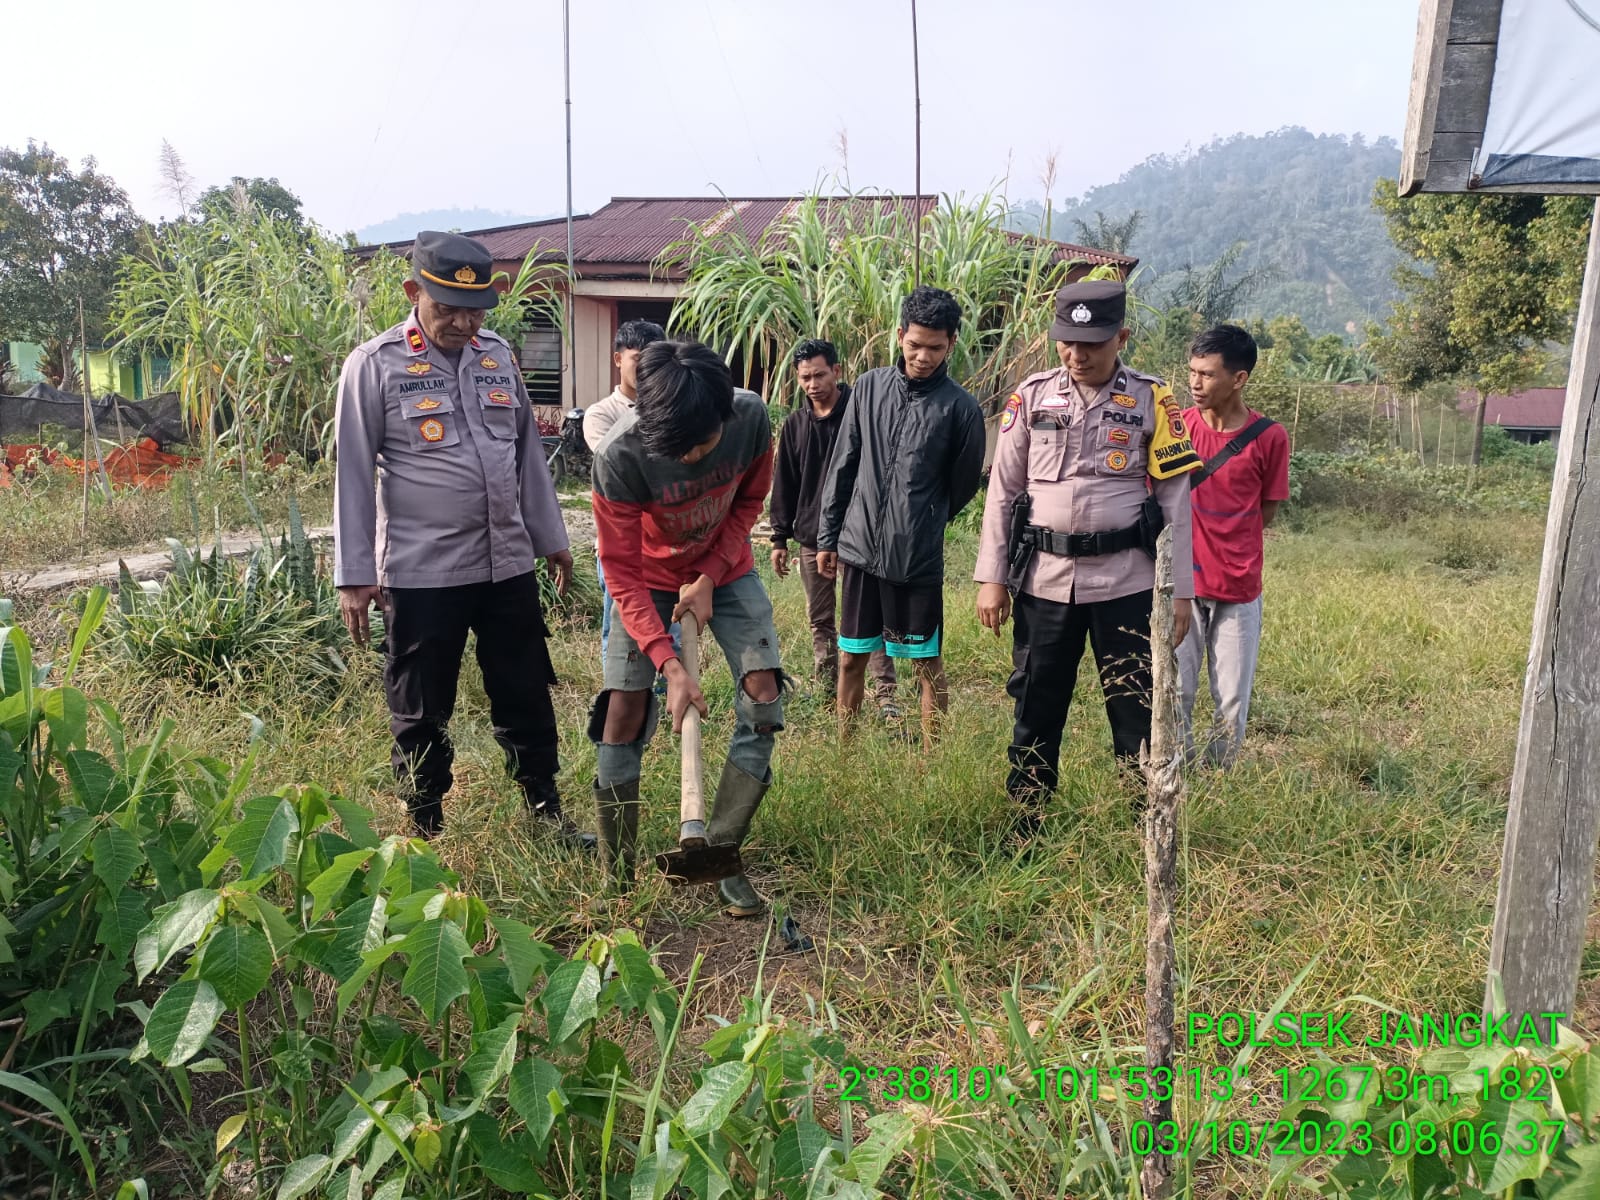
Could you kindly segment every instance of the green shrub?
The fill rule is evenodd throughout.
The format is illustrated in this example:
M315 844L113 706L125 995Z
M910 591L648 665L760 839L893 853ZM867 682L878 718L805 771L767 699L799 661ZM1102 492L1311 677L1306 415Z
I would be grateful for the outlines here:
M1488 425L1484 427L1481 459L1483 464L1500 463L1546 473L1553 472L1556 459L1556 444L1550 441L1534 444L1524 443L1515 439L1504 429L1498 426Z
M1455 512L1544 512L1548 507L1551 483L1549 471L1511 459L1483 466L1475 472L1468 466L1422 468L1408 455L1395 454L1351 455L1298 450L1291 455L1291 505L1303 509L1326 508L1341 509L1392 522L1414 516Z
M1458 517L1450 517L1428 522L1422 531L1435 548L1429 561L1449 569L1477 573L1486 573L1496 570L1504 564L1508 556L1508 549L1503 538L1482 522Z
M172 572L163 584L139 584L122 565L116 625L120 650L130 662L151 675L180 679L201 690L216 691L227 681L247 683L277 676L311 688L341 676L347 667L340 653L349 643L340 615L338 594L325 570L319 570L315 552L291 503L291 527L278 544L259 547L240 563L223 557L219 545L208 557L171 538Z
M133 742L115 710L71 686L76 667L105 611L109 594L99 587L89 594L57 684L50 686L50 664L35 665L27 635L11 622L9 602L0 601L0 917L0 1025L7 1048L0 1059L0 1195L34 1195L76 1179L92 1190L105 1174L170 1156L161 1144L171 1115L189 1104L188 1073L167 1074L126 1061L140 1033L132 964L136 938L160 904L172 902L200 883L200 862L250 774L251 759L239 772L171 748L172 723L161 722L150 742Z

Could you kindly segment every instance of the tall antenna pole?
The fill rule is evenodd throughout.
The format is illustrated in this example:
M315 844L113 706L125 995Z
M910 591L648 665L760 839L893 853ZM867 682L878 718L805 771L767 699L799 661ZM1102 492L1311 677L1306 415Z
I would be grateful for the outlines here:
M917 29L917 13L916 0L911 0L915 112L915 197L913 210L914 232L914 276L915 286L921 286L921 213L920 202L922 193L921 180L921 127L920 74Z
M570 54L570 0L563 0L563 57L565 101L566 147L566 243L567 295L563 309L564 337L567 360L571 368L566 374L574 386L571 407L576 407L575 380L575 348L572 329L573 317L572 312L575 301L575 283L572 184L572 116Z

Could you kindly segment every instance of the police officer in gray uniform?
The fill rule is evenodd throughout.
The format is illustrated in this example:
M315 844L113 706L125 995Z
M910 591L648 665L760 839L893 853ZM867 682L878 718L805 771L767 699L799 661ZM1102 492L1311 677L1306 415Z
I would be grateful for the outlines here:
M359 346L346 360L340 378L336 415L336 578L344 621L358 644L367 644L369 607L376 602L385 610L385 684L393 737L392 761L397 783L420 833L432 837L443 827L443 798L452 783L453 751L448 733L467 634L473 631L496 739L533 815L570 843L595 844L564 819L556 783L558 735L550 688L555 681L535 572L537 558L546 559L564 593L573 567L568 538L514 351L501 337L482 327L485 313L497 303L490 255L480 244L456 235L424 231L416 238L406 293L416 307L405 321Z
M1008 399L1000 424L974 577L981 585L977 605L980 622L997 634L1015 608L1013 672L1006 688L1016 704L1006 792L1017 805L1015 834L1024 841L1039 831L1044 804L1057 787L1061 741L1085 643L1090 642L1099 669L1115 757L1129 774L1151 729L1150 621L1154 581L1154 535L1163 524L1173 527L1175 643L1181 643L1188 626L1193 591L1188 472L1200 467L1170 388L1162 380L1129 369L1119 357L1128 340L1125 286L1118 281L1085 281L1067 285L1057 293L1052 332L1062 367L1028 377Z

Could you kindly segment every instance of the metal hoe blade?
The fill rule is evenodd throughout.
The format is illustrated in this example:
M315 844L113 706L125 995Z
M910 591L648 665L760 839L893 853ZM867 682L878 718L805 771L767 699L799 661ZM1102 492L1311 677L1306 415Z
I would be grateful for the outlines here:
M732 843L694 847L681 847L657 854L656 863L672 886L715 882L744 872L739 847Z

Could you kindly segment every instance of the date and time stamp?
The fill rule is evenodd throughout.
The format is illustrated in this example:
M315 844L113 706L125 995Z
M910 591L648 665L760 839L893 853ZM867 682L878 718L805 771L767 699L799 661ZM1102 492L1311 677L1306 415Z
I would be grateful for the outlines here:
M1172 1120L1134 1120L1128 1127L1130 1149L1139 1155L1223 1154L1244 1157L1454 1151L1465 1154L1547 1154L1564 1130L1561 1119L1484 1120L1483 1112L1496 1101L1508 1115L1518 1102L1548 1100L1563 1076L1562 1066L1533 1064L1513 1058L1498 1066L1434 1073L1403 1065L1315 1065L1254 1070L1230 1065L1160 1067L1055 1065L1032 1068L1001 1064L972 1066L868 1065L844 1067L821 1088L841 1102L894 1103L996 1103L1014 1107L1044 1103L1195 1102L1214 1112L1223 1105L1246 1106L1257 1119L1205 1120L1186 1125ZM1267 1110L1292 1104L1342 1112L1372 1112L1371 1106L1412 1102L1409 1116L1343 1120L1265 1119ZM1547 1037L1483 1037L1479 1027L1468 1038L1453 1023L1452 1036L1427 1039L1430 1046L1551 1045L1558 1025L1552 1019ZM1258 1040L1254 1045L1329 1045L1328 1040L1293 1042ZM1400 1047L1407 1042L1369 1040L1354 1045ZM1472 1101L1473 1118L1451 1116Z

